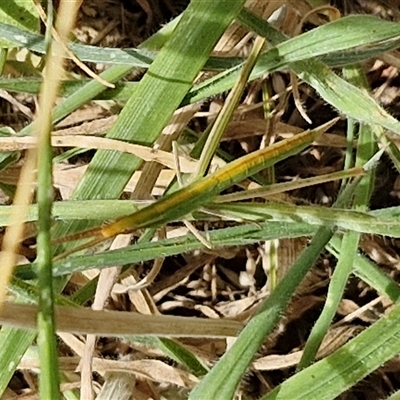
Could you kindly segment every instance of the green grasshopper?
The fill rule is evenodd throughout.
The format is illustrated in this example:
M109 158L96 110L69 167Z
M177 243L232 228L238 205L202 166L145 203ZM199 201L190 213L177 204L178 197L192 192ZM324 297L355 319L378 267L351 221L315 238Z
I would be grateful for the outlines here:
M105 226L98 227L66 236L57 240L57 243L92 238L89 242L61 254L57 258L65 257L65 256L92 246L120 234L140 229L159 226L173 220L182 218L210 202L221 192L227 188L286 158L299 152L307 147L320 135L336 123L337 118L313 130L309 130L265 148L246 155L230 163L214 173L201 178L147 206L128 216L119 219Z

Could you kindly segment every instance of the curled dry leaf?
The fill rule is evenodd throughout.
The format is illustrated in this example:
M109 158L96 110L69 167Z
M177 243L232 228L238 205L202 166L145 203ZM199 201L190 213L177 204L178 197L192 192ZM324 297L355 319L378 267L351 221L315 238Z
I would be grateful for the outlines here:
M359 326L354 325L350 326L343 326L329 331L322 344L317 356L318 359L325 357L339 348L351 338L358 334L363 329ZM270 355L260 358L253 363L253 368L257 370L277 370L292 367L297 365L302 357L303 351L297 351L286 355Z

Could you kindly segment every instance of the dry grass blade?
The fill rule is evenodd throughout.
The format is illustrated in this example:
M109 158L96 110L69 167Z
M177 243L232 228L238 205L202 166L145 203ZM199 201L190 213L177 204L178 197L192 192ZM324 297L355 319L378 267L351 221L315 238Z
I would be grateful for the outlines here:
M318 359L325 357L341 347L343 345L351 338L357 335L363 329L359 326L343 326L342 328L331 330L323 342L317 356ZM256 360L252 365L253 368L257 370L277 370L295 367L299 362L304 351L297 351L286 355L267 355Z
M230 320L210 320L191 318L168 316L144 315L130 312L98 311L80 308L60 307L55 309L57 330L61 332L71 332L83 334L92 334L103 336L146 335L153 335L171 337L221 337L236 336L243 324ZM37 306L6 303L0 315L0 324L9 325L26 329L36 329Z
M96 137L82 135L62 136L52 135L52 146L57 147L75 147L91 149L113 150L134 155L143 160L149 162L153 161L165 166L173 170L175 169L175 161L173 155L165 151L154 149L144 146L129 143L113 139ZM17 151L25 149L32 148L36 145L35 138L29 137L11 137L0 139L0 151ZM186 157L180 157L179 160L182 172L189 173L194 171L197 165L197 161Z
M67 45L61 38L57 31L52 27L52 34L54 38L62 47L66 55L72 59L87 75L91 77L95 80L107 87L114 88L115 85L103 79L98 75L96 74L88 67L71 51ZM38 0L34 0L38 12L44 24L46 24L47 18L46 14ZM82 2L82 0L79 1Z

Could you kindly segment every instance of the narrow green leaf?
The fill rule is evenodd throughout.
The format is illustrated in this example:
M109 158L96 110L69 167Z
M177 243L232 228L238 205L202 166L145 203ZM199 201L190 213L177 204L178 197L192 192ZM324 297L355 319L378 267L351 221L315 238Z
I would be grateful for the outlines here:
M325 245L330 239L333 233L328 228L320 228L310 245L302 253L270 295L262 304L258 311L246 325L233 345L221 358L213 368L194 389L190 395L189 400L231 400L240 381L248 366L265 337L270 333L280 319L283 312L293 293L304 277ZM285 400L293 398L286 397Z
M383 272L381 268L380 268L370 260L360 253L358 253L354 260L354 268L353 273L365 282L371 287L375 289L379 294L384 295L394 302L398 302L400 298L400 289L397 283L391 278ZM327 248L335 257L339 257L341 245L341 238L336 234L331 240Z
M103 253L70 257L66 259L57 260L54 264L54 276L60 276L67 275L71 273L94 268L106 268L113 265L124 265L151 260L158 257L165 257L205 248L193 235L185 235L184 237L162 240L155 242L141 243L129 246L123 249L107 251ZM278 238L291 238L303 236L309 236L315 233L318 227L313 227L307 224L294 224L270 222L256 224L250 224L217 230L209 231L209 239L215 248L231 246L251 244L263 240ZM17 267L16 274L23 279L35 279L35 263L26 265Z
M277 47L280 56L284 58L287 63L304 59L313 58L323 55L350 49L356 49L361 52L364 46L370 47L376 45L380 46L386 42L390 41L393 46L398 46L400 42L400 24L396 22L391 22L367 15L351 15L320 26L292 39L286 41Z
M111 138L137 142L149 145L154 142L176 109L191 86L193 81L205 63L216 42L234 17L241 9L244 0L226 1L221 1L217 3L208 3L198 0L193 0L182 16L171 38L162 49L144 77L140 82L133 96L128 102L122 111L117 121L107 136ZM140 165L141 161L135 157L111 152L99 151L94 158L74 195L74 199L87 198L111 198L119 196L131 175Z
M342 393L400 352L400 305L396 305L392 311L331 355L316 363L285 381L284 383L265 396L260 400L296 400L309 399L332 400L336 398Z
M101 47L75 43L69 43L70 50L82 61L97 63L108 64L141 68L148 68L158 55L158 51L150 49L157 46L147 44L143 49L143 46L137 49L131 48L113 48ZM40 54L45 54L45 47L44 36L20 29L14 26L5 24L0 22L0 36L8 40L15 47L23 47ZM206 63L206 68L210 70L220 71L238 64L243 61L243 58L237 57L229 57L223 58L211 57ZM180 21L177 18L176 22Z
M42 82L42 78L27 77L22 78L0 78L0 88L11 92L22 93L38 94L40 86ZM111 100L124 103L131 97L139 82L117 82L114 89L107 89L93 98L99 100ZM86 85L92 81L85 79L81 80L63 80L59 95L61 97L69 97Z
M301 35L288 41L285 35L275 30L260 18L246 11L242 11L238 18L250 27L255 29L258 34L273 39L276 46L261 56L252 73L250 79L254 79L277 69L290 68L303 80L315 89L322 98L342 113L358 121L380 125L400 135L400 123L375 102L375 100L363 91L345 81L334 73L322 62L316 59L309 59L313 56L308 51L307 45L311 46L310 39L306 34ZM185 98L185 102L191 102L227 90L231 87L238 74L237 67L217 75L208 81L198 85L191 90ZM371 43L376 38L378 43L385 39L397 39L400 32L400 24L391 23L387 30L388 36L381 36L374 27L370 34ZM360 44L365 43L363 38L359 37L351 22L357 21L357 26L361 23L363 16L352 16L332 23L331 27L343 20L348 21L348 34L358 39ZM335 48L343 48L344 42L340 35L331 41L331 51L335 51ZM300 49L296 52L297 58L290 54L296 44ZM325 44L326 38L322 32L317 41ZM376 20L376 28L386 21ZM366 22L370 24L373 20L368 16ZM350 44L354 46L356 42L351 40ZM328 35L331 38L331 31L327 31ZM321 55L320 51L314 55ZM324 51L328 51L326 45Z
M396 391L396 392L391 395L391 396L386 399L387 400L400 400L400 391Z
M314 225L325 226L336 226L342 229L350 230L362 233L366 233L386 235L392 237L400 237L400 218L376 218L373 212L370 213L345 209L338 209L319 206L298 206L291 204L271 203L260 204L262 203L250 203L234 204L226 203L210 204L206 206L209 210L225 214L234 218L242 218L257 221L263 220L293 222L303 222Z
M34 3L24 0L9 0L7 1L2 1L0 9L0 24L10 24L11 28L19 31L19 28L23 28L36 33L39 29L39 19L36 8ZM5 37L0 34L0 48L19 47L15 43L15 39Z
M316 233L308 247L303 251L271 294L260 306L257 312L246 325L234 343L218 362L196 387L192 392L189 398L191 400L201 400L205 398L212 400L231 400L242 377L259 347L267 335L274 329L294 292L316 260L323 248L329 241L333 235L333 231L327 227L321 227ZM349 201L355 188L349 185L342 192L337 200L336 205L341 206Z
M36 332L23 330L11 327L3 326L0 331L0 343L4 344L0 348L0 356L1 364L3 367L0 376L0 393L4 393L8 386L10 380L28 346L32 343L36 336Z

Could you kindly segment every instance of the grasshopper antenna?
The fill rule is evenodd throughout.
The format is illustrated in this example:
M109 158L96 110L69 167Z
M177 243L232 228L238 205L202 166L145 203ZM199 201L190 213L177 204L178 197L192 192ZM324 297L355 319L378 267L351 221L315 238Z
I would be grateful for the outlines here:
M57 261L77 252L81 251L96 245L110 238L106 237L97 237L88 242L65 251L59 254L52 259L55 261ZM83 237L75 238L76 235L67 236L57 243L64 243L68 241L63 239L65 239L69 238L73 236L74 238L70 240L78 240L82 238ZM85 234L90 231L84 231Z

